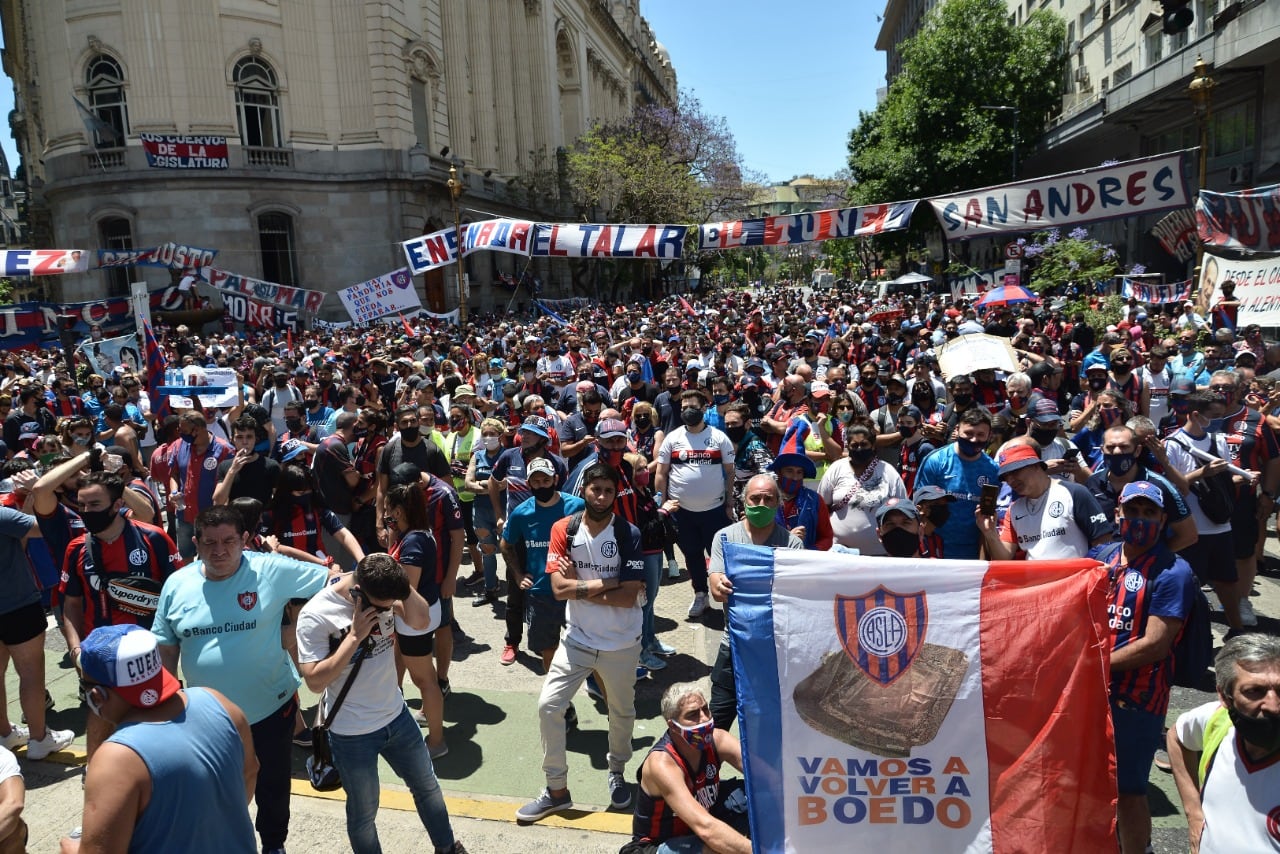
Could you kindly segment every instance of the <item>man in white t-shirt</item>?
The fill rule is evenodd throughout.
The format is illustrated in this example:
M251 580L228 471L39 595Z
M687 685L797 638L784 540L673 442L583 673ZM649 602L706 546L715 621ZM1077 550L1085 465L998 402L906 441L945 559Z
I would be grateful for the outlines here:
M687 389L680 394L682 425L668 433L658 453L658 466L655 478L655 499L660 505L665 497L680 502L675 514L678 546L684 556L695 596L688 612L689 619L696 619L704 613L708 605L707 563L717 531L733 521L734 444L722 431L707 424L704 417L708 399L700 389Z
M996 454L999 478L1007 483L1016 496L1006 511L1002 521L979 511L974 515L990 560L1010 560L1022 557L1029 560L1084 558L1091 548L1111 540L1115 528L1088 489L1073 481L1063 481L1050 476L1040 454L1039 444L1028 437L1019 437L1004 444Z
M455 840L446 807L426 745L400 691L393 651L397 627L419 632L430 628L431 614L427 601L411 586L403 566L389 555L379 553L363 557L354 571L321 590L301 609L296 624L299 668L310 690L322 694L319 717L328 724L332 757L346 793L347 832L353 851L380 851L375 821L380 797L378 759L381 755L412 792L420 817L437 853L467 854L463 845ZM360 667L335 716L331 711L358 662Z
M1182 714L1166 736L1173 775L1188 821L1191 850L1205 854L1280 851L1280 638L1254 632L1229 639L1214 660L1219 699Z
M567 600L566 625L542 689L538 709L547 786L535 800L516 811L517 820L531 822L572 806L567 780L565 713L572 698L594 670L607 696L609 726L607 764L611 808L621 810L630 807L633 795L623 773L631 755L635 716L634 695L635 672L641 651L645 576L638 529L612 512L620 478L617 470L603 463L594 463L582 475L584 510L556 522L551 529L546 568L556 600Z
M1169 393L1174 374L1168 362L1169 352L1163 345L1156 345L1147 354L1147 361L1138 371L1140 382L1150 391L1149 418L1158 425L1168 414L1170 410Z
M543 355L536 361L536 371L538 379L551 385L555 391L557 397L563 392L569 381L575 375L573 364L567 355L561 355L557 347L552 343L543 349Z

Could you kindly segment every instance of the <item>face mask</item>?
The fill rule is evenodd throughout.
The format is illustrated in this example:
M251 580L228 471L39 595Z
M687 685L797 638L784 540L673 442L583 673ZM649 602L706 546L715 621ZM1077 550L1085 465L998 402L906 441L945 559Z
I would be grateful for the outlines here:
M366 426L365 428L354 428L353 435L355 439L362 439L366 438L369 434L369 430Z
M688 427L695 427L701 424L704 419L703 409L692 407L681 409L681 421Z
M778 476L777 481L779 488L784 494L789 496L797 493L803 484L803 479Z
M647 468L642 470L635 472L633 479L635 486L642 488L647 488L650 482L650 473Z
M958 436L956 440L958 449L963 456L968 457L975 457L982 453L984 449L984 445L972 440Z
M1119 407L1099 410L1100 423L1105 427L1109 427L1119 423L1123 414L1122 410Z
M713 402L717 405L727 404L730 400L730 395L726 394L719 394L713 396Z
M973 401L973 397L971 393L953 394L953 401L956 408L961 409L969 407Z
M860 378L861 384L866 387L871 387L875 385L877 379L877 375L867 375Z
M1100 391L1106 388L1107 384L1107 380L1104 378L1099 378L1093 377L1088 379L1087 384L1090 389L1094 391Z
M293 502L295 505L305 509L310 507L312 502L312 497L309 493L305 495L297 496L293 496Z
M917 534L903 528L892 528L881 534L880 539L889 556L900 558L912 557L919 549L919 538Z
M83 509L79 514L87 529L91 534L99 535L112 525L118 515L117 511L113 509L91 511Z
M830 381L829 385L832 390L838 394L844 391L847 387L846 381L841 379Z
M1260 718L1248 717L1233 707L1228 707L1228 715L1240 735L1248 742L1270 753L1280 749L1280 716L1275 715L1264 712Z
M776 515L776 509L765 505L748 505L744 507L744 513L749 525L755 528L767 528L775 521Z
M461 416L453 416L449 418L450 429L457 430L463 426L464 420Z
M856 449L850 449L848 456L854 464L861 465L865 465L873 460L875 456L875 448L858 448Z
M88 446L92 441L92 436L75 435L73 439L74 444L81 447Z
M638 384L642 382L642 375L638 373L629 373L626 375L629 383L633 385Z
M195 433L187 433L185 434L180 434L181 441L189 445L194 443L195 439Z
M686 727L674 721L679 729L681 736L688 745L697 750L702 751L706 749L707 745L713 741L715 726L714 720L709 720L701 724L691 727Z
M265 439L256 443L253 449L254 453L260 454L268 452L270 449L270 441Z
M403 441L412 443L418 440L420 435L420 426L404 427L399 430Z
M608 507L603 510L597 510L588 504L585 509L587 517L594 521L601 521L610 518L613 514L612 506Z
M1057 431L1053 430L1030 430L1031 438L1044 448L1053 443L1057 435Z
M276 388L282 388L286 387L287 383L287 379L277 379L273 381Z
M483 445L486 450L491 451L497 450L500 446L501 441L499 436L483 436L482 441Z
M809 359L814 357L815 351L811 348L804 348L801 352L803 359Z
M888 392L886 395L886 400L890 405L901 403L904 399L905 395L894 392Z
M1127 454L1103 454L1103 458L1110 474L1119 477L1126 475L1136 464L1137 460L1133 455Z
M646 430L651 426L651 420L649 416L644 415L634 417L634 423L637 429Z
M935 528L940 528L946 524L950 517L950 508L946 503L929 508L927 511L922 511L924 516L930 521Z
M588 425L595 425L599 420L600 416L600 412L586 412L584 411L581 416L584 423Z
M1193 344L1179 344L1179 350L1184 353L1190 353L1195 349Z
M314 409L318 407L320 403L319 400L309 399L304 402L307 409Z
M302 431L304 426L304 423L303 419L286 419L286 427L290 432L295 433Z
M1124 362L1113 362L1112 365L1113 372L1119 375L1123 375L1128 373L1132 367L1130 363Z
M533 442L522 442L521 447L522 456L527 459L536 456L547 444L542 441L535 441Z
M916 434L919 428L915 425L909 426L905 426L899 425L897 429L899 433L904 439L911 438Z
M545 504L550 502L556 492L555 485L530 489L537 502Z
M1177 415L1181 416L1189 412L1189 404L1175 400L1171 402L1171 410Z
M745 425L730 428L728 427L724 428L724 431L730 440L736 444L741 442L745 437L747 433L747 429Z
M616 468L621 465L625 451L622 449L602 449L599 452L598 456L600 461L612 467Z
M1159 538L1161 531L1161 525L1155 520L1122 518L1119 522L1119 533L1125 543L1136 548L1145 550L1155 545Z

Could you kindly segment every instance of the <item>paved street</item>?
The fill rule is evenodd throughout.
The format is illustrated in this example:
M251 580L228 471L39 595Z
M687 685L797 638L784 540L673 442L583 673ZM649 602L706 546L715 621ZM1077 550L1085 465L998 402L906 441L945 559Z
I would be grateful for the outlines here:
M541 686L540 665L524 651L516 665L503 668L498 659L503 640L502 606L473 608L468 600L459 600L458 619L475 641L459 644L451 675L453 694L445 703L449 754L436 763L459 838L473 851L614 852L625 842L631 816L606 811L605 760L607 731L603 708L582 694L576 701L582 728L569 737L570 787L578 809L548 818L533 828L515 825L513 810L544 786L534 704ZM661 731L658 702L662 690L673 681L705 677L714 658L723 620L720 611L709 611L700 624L683 619L691 594L687 578L664 582L656 604L660 637L679 649L667 668L638 684L634 758L627 768L629 778ZM53 761L23 764L29 790L26 817L32 828L31 852L56 851L58 837L80 822L79 764L83 761L83 739L74 753L56 754ZM340 798L317 797L302 777L303 750L296 748L291 851L341 852L347 849ZM385 851L422 850L424 836L409 798L384 768L385 790L379 824ZM1187 851L1184 823L1170 776L1153 768L1152 809L1156 825L1155 850L1164 854ZM77 706L75 672L61 663L61 636L51 630L48 636L50 689L58 705L50 723L84 732L84 712ZM1280 615L1280 553L1273 535L1268 544L1268 569L1259 577L1253 602L1259 614ZM1175 688L1169 717L1210 699L1210 693ZM17 681L11 670L5 676L11 712L17 715ZM1260 629L1277 632L1280 622L1263 616ZM306 706L314 707L315 696L305 695ZM1215 635L1220 638L1224 628L1215 624Z

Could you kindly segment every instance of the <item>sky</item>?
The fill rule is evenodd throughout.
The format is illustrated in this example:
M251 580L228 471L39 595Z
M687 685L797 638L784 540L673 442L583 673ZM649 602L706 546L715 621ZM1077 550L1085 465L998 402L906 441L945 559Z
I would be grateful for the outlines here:
M880 25L877 18L886 5L878 0L734 0L640 0L640 11L670 55L681 88L693 91L708 114L723 116L735 138L745 166L779 182L805 173L827 178L847 165L847 141L861 111L875 109L877 88L885 86L886 55L874 48Z
M879 0L734 0L640 0L640 11L671 56L680 87L694 92L709 115L725 117L747 168L778 182L806 173L827 178L847 165L847 140L861 110L875 109L877 88L884 85L886 56L874 48L884 3ZM16 147L6 119L13 106L12 86L5 77L0 84L0 143L12 169L18 166Z

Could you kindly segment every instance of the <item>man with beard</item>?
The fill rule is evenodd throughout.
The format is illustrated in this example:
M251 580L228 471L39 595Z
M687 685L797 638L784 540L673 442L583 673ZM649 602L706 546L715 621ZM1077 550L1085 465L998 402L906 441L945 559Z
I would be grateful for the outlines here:
M561 453L565 458L570 469L575 468L592 453L596 439L595 432L604 404L599 392L592 387L578 395L578 409L560 424L559 430L561 445Z
M1280 638L1249 633L1226 641L1214 663L1218 700L1184 713L1168 731L1167 744L1174 778L1188 821L1188 830L1192 849L1204 854L1233 854L1276 849L1276 817L1280 808L1280 704Z
M548 784L538 798L517 810L517 820L534 821L573 805L567 782L565 714L572 698L593 670L604 686L608 707L608 773L609 807L620 810L632 804L632 793L623 773L631 755L635 713L635 670L641 654L643 569L639 530L612 512L620 478L616 470L599 463L584 473L586 509L553 524L545 570L551 577L551 589L557 600L567 601L565 631L552 660L539 700L538 712L543 748L543 769Z

